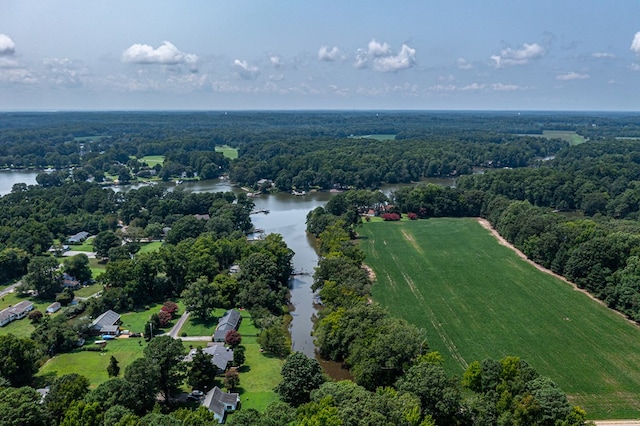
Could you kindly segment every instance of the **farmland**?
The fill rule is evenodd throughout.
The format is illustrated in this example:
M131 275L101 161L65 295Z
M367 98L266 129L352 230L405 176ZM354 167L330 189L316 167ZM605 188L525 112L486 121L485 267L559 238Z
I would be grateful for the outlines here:
M521 356L540 372L555 381L570 397L572 402L586 409L590 418L631 418L637 416L639 405L636 396L640 391L640 330L622 317L557 279L539 271L521 259L510 249L501 245L473 219L430 219L425 221L403 222L371 222L359 230L367 260L377 276L372 297L391 311L392 315L402 317L426 330L430 348L444 354L449 372L461 375L468 363L490 357L497 359L507 355Z

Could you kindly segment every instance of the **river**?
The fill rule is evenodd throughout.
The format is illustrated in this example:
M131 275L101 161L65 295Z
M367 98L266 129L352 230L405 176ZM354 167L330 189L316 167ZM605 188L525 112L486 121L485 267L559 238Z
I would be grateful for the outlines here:
M334 194L327 192L313 192L303 196L296 196L286 193L263 195L253 199L256 209L269 210L268 214L252 214L252 221L255 227L264 229L266 233L276 233L281 234L285 242L295 253L293 260L294 270L297 274L290 280L292 314L291 333L293 350L301 352L310 357L315 357L315 348L311 334L313 325L312 319L316 311L313 305L313 294L311 290L312 275L318 260L314 245L313 237L308 236L306 232L306 216L312 210L325 204ZM242 192L239 188L232 186L227 180L216 180L185 182L177 186L174 182L160 183L170 190L180 187L187 191L200 192L223 192L227 191ZM35 184L38 172L12 171L0 171L0 195L8 194L15 183ZM451 186L455 183L452 179L434 179L427 182ZM404 185L382 187L382 191L387 194ZM140 187L136 186L112 187L117 191Z

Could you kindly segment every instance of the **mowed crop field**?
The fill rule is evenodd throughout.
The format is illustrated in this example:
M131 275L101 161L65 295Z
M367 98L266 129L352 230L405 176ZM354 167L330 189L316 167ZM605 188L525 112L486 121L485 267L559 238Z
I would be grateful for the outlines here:
M514 355L526 360L542 374L551 378L569 395L572 403L584 407L591 419L640 418L640 328L558 279L539 271L519 257L509 248L502 245L474 219L445 218L402 222L373 222L363 225L358 231L362 237L361 245L367 256L366 262L376 274L376 283L373 288L373 299L387 307L394 316L402 317L426 330L430 348L441 352L445 356L447 369L460 377L469 362L490 357L499 359L507 355Z

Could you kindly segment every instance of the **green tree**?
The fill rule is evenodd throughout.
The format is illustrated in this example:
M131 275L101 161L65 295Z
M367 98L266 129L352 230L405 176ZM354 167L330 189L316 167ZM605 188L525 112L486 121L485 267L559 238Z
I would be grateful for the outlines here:
M210 316L216 304L215 290L214 286L209 283L205 277L201 277L186 288L182 293L182 297L188 311L193 313L194 317L204 320L207 320Z
M107 367L107 372L109 377L116 377L118 376L120 372L120 368L118 360L112 355L111 355L109 364Z
M115 233L111 231L102 231L96 235L96 236L93 240L93 245L96 256L104 258L108 256L108 253L111 248L119 247L121 245L121 241Z
M405 375L398 380L397 387L398 391L405 392L409 392L419 397L424 415L431 415L435 419L437 424L455 424L458 413L460 409L461 397L460 392L455 382L447 377L443 367L427 363L420 363L409 368Z
M309 402L311 392L321 386L325 381L322 370L317 360L309 358L300 352L296 352L288 356L281 370L282 380L275 390L280 396L282 400L296 407L304 403Z
M148 408L152 407L155 402L161 378L160 371L160 366L152 359L146 357L142 357L135 360L125 368L124 378L131 388L135 391L138 396L139 405L135 407L130 407L126 404L121 402L121 405L131 408L138 414L143 414L136 411L140 407L144 407Z
M137 414L144 414L147 410L151 409L155 401L154 387L152 387L150 392L143 388L148 379L142 378L145 382L138 383L130 382L122 378L115 377L103 382L94 389L85 397L85 401L90 403L94 402L99 403L103 410L113 406L119 406L127 409ZM151 368L149 373L152 377L155 371ZM133 378L130 371L128 377ZM137 375L132 375L137 379ZM127 371L124 375L127 376Z
M33 340L24 338L17 337L12 334L9 334L0 336L0 373L0 377L8 380L12 387L18 387L31 384L34 375L38 370L38 362L40 358L40 352Z
M210 388L217 375L217 367L212 362L212 356L202 351L202 348L197 348L192 360L190 363L187 375L187 382L192 388L200 390Z
M27 273L23 280L28 287L37 291L41 298L52 298L61 286L61 275L58 269L58 262L54 257L48 256L36 256L32 258L27 266Z
M245 362L246 359L245 350L243 346L239 346L234 349L233 358L233 366L238 367L242 366Z
M144 357L158 365L160 374L159 373L158 387L166 402L169 403L171 392L178 388L184 379L186 372L186 367L183 361L185 350L182 341L165 335L152 339L144 350Z
M283 324L277 323L262 330L256 340L263 350L279 357L284 357L290 353L290 349L289 336L287 330L283 328Z
M81 283L86 283L90 281L92 277L92 274L89 263L89 259L87 255L83 253L80 253L73 256L66 258L65 259L63 264L64 270L66 273L73 277Z
M66 411L74 401L80 401L87 395L89 388L89 382L87 378L75 373L64 375L56 379L52 384L49 391L44 400L44 406L50 418L57 423L61 421Z
M60 426L74 426L78 425L89 426L102 426L103 422L103 413L98 403L87 403L83 401L73 401L65 412L64 417L60 423Z
M230 369L225 372L223 381L224 385L225 388L229 391L233 391L240 383L240 377L238 372L234 369Z
M47 424L45 414L40 403L41 395L32 388L26 386L17 388L11 387L0 387L0 409L2 413L0 417L0 426L43 426Z

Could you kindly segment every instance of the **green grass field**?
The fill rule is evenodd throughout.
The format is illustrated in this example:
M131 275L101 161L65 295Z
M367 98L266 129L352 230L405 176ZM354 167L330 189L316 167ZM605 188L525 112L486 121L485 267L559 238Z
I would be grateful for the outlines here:
M224 146L216 146L214 151L222 153L225 157L226 157L230 159L234 159L238 158L238 150L227 145L222 145Z
M160 155L155 155L151 156L145 156L137 160L143 163L146 163L149 167L153 167L157 164L158 164L162 165L164 161L164 156ZM136 157L131 157L134 158Z
M577 145L583 143L588 140L574 131L552 130L543 130L542 134L523 134L520 136L526 136L541 137L547 139L559 139L564 140L572 146Z
M449 371L460 376L468 363L488 357L498 359L508 355L519 356L560 385L574 403L586 409L590 418L637 418L640 414L640 329L617 314L557 279L539 271L521 259L510 249L502 245L473 219L431 219L422 221L394 222L380 222L365 224L359 231L363 238L361 245L367 255L366 261L378 276L373 289L373 298L389 309L394 316L402 317L426 330L430 348L441 352L446 358Z
M349 138L360 139L373 139L379 141L390 141L395 140L396 136L395 134L370 134L368 135L349 136L351 137Z
M144 348L148 344L141 338L131 338L129 339L118 339L108 342L103 353L98 352L80 351L72 353L67 353L58 355L51 359L40 368L37 376L60 376L72 373L78 373L88 378L90 383L90 388L95 388L101 383L109 379L106 368L107 370L111 354L118 360L122 375L126 367L136 359L142 357ZM92 345L93 343L87 341L87 345Z

